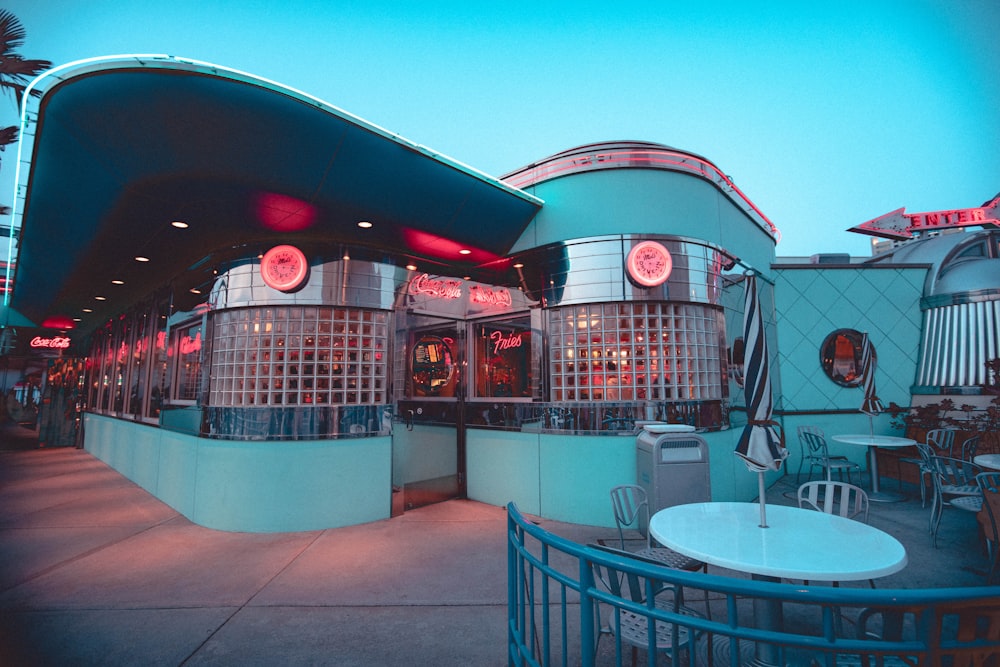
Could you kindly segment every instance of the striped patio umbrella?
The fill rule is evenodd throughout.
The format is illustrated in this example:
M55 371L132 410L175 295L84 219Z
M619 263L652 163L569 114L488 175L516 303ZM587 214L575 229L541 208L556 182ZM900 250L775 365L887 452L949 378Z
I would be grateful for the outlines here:
M876 392L875 383L875 370L874 349L866 331L862 338L862 350L860 375L864 393L864 399L861 406L860 411L873 417L884 411L884 407Z
M761 506L761 527L767 527L764 480L764 473L768 470L779 470L789 451L782 446L772 416L772 394L768 360L769 355L759 297L757 292L755 275L750 273L745 280L744 342L745 348L745 393L748 422L740 438L735 453L743 459L748 469L759 474L759 499Z

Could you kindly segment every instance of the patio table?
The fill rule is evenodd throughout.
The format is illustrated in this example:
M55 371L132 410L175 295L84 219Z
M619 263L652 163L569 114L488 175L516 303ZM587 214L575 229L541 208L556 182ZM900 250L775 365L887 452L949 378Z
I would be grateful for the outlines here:
M907 554L902 544L889 534L861 522L817 511L779 505L767 505L767 528L760 528L760 507L758 503L732 502L709 502L679 505L662 509L653 515L649 524L650 534L660 543L678 552L716 566L748 573L756 580L778 581L782 578L818 581L846 581L867 580L895 573L907 565ZM755 613L762 629L781 629L783 622L781 602L760 599L754 601ZM755 648L757 664L773 665L779 662L778 648L771 645L759 644Z
M974 463L984 468L1000 471L1000 454L982 454L974 457L973 462Z
M898 437L866 434L847 434L845 435L834 435L832 440L843 443L868 447L869 463L869 471L871 479L871 489L868 493L869 500L876 502L899 502L905 498L902 494L885 491L881 491L878 471L876 447L896 448L910 446L917 443L914 439Z

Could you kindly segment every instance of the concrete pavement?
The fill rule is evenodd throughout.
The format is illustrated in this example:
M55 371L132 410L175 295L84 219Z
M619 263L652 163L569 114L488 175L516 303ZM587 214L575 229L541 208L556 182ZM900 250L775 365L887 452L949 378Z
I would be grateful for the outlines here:
M473 501L456 500L411 511L397 518L352 527L300 533L263 534L229 533L198 527L84 451L70 448L39 449L31 431L7 424L0 429L0 664L5 665L478 665L505 665L506 581L505 510ZM974 516L951 509L945 517L938 549L933 549L926 531L928 511L912 498L904 503L872 504L872 524L893 534L907 546L911 564L900 573L880 580L879 587L980 586L985 559L977 540ZM542 527L579 542L617 541L617 530L540 521ZM795 487L793 475L768 490L768 502L792 504L782 493Z

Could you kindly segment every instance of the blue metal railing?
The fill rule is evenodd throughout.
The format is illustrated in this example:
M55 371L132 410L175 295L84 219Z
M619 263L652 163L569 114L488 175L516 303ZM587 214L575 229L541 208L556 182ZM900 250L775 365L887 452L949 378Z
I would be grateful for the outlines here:
M1000 665L1000 587L901 590L792 585L675 570L596 547L578 544L553 534L528 521L511 502L508 507L508 665L622 665L627 652L645 651L645 663L654 666L660 656L669 656L671 665L737 665L754 658L758 664L807 665L938 665L953 667ZM769 604L784 621L772 629L759 627L759 607ZM677 592L666 605L656 593L664 589ZM710 602L709 610L696 609L705 594ZM646 638L636 641L636 626Z

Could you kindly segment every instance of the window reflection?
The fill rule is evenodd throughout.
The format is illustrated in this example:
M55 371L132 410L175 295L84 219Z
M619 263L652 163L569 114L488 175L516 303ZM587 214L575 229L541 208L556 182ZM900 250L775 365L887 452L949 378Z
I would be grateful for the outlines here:
M476 324L474 329L476 368L475 396L482 398L531 398L532 373L531 358L532 340L529 316L515 319Z
M821 347L820 354L821 367L826 375L834 382L842 386L849 387L858 386L861 380L860 376L862 333L852 329L841 329L833 332L826 337Z

